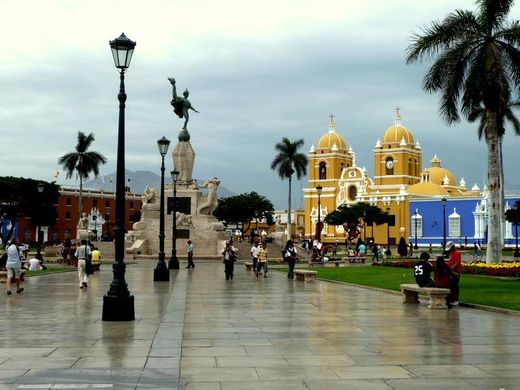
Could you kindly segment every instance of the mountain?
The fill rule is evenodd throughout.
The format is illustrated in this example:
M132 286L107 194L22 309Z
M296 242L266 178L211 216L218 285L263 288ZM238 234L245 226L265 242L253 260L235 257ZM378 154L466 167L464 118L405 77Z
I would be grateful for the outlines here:
M125 170L125 175L126 185L130 187L130 191L136 193L143 193L145 188L148 187L160 188L160 176L150 171L137 171ZM89 189L115 192L116 178L116 173L112 173L84 182L84 188ZM218 197L221 198L236 195L236 194L228 189L224 186L220 185L218 189ZM171 182L171 177L165 177L165 185ZM198 183L203 184L203 180Z

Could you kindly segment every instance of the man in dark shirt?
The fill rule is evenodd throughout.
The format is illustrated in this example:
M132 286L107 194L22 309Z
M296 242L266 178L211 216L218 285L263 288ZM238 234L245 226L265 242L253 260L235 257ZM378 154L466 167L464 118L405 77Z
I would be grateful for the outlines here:
M433 268L432 264L428 260L430 259L430 255L426 252L422 252L419 260L414 267L414 274L417 284L421 287L435 287L434 282L431 277L431 272L433 272Z

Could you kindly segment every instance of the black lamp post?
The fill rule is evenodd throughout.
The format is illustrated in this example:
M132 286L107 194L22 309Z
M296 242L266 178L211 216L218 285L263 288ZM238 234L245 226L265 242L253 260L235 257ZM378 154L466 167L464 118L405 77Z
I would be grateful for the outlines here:
M417 208L414 214L414 226L415 242L414 249L416 250L418 249L417 234L417 223L418 215L418 211Z
M111 240L110 225L110 213L107 211L105 214L105 219L107 223L107 229L106 234L105 236L107 241L109 241Z
M389 249L390 245L390 208L386 208L386 211L388 215L387 226L387 246Z
M120 70L120 90L118 95L119 105L118 143L117 152L116 195L116 214L114 230L115 240L115 260L113 264L113 280L107 293L103 298L103 306L102 321L131 321L135 319L134 302L134 296L130 294L125 278L124 247L125 221L125 104L127 96L125 92L124 78L124 74L130 63L136 43L127 38L123 32L118 38L110 41L110 45L116 68Z
M160 222L159 241L159 258L158 263L154 271L154 281L169 281L170 277L168 269L165 262L164 242L165 238L164 227L165 220L164 205L164 171L165 173L164 159L169 147L170 141L163 136L160 140L157 141L158 146L161 157L161 183L160 206L160 217L159 224Z
M318 186L317 185L316 190L318 197L318 220L316 232L316 239L319 241L317 242L321 242L321 195L323 187L322 186Z
M95 237L94 241L97 241L97 215L94 214L92 217L92 218L94 222L94 231ZM97 209L94 209L94 212L97 212Z
M41 228L40 223L38 223L37 228L37 252L36 257L38 260L42 260L41 251L41 243L42 245L41 238ZM44 183L41 183L41 182L37 184L37 189L39 194L42 194L44 189Z
M173 170L175 171L171 171L171 175L173 183L173 195L172 216L173 220L172 227L172 254L168 266L169 269L179 269L179 262L176 255L176 241L177 237L176 222L176 211L177 207L176 202L176 185L179 175L179 171Z
M446 242L446 206L447 200L446 198L442 198L441 200L443 209L443 250L445 250Z
M364 234L364 240L363 240L366 245L366 229L367 225L366 220L366 211L363 211L363 216L364 228L363 226Z
M516 257L520 257L520 252L518 246L518 227L519 223L517 222L513 225L515 225L515 250L513 256Z

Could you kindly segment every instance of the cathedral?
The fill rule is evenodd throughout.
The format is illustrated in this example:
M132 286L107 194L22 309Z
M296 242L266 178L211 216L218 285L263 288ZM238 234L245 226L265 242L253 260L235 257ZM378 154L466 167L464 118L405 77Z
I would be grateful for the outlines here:
M412 132L401 123L401 116L398 107L394 118L395 123L385 131L373 146L374 176L370 177L365 168L358 163L354 150L336 130L334 118L331 114L328 131L309 150L309 175L308 188L304 188L305 226L305 236L315 237L318 218L323 224L321 236L323 242L344 242L346 235L342 226L329 226L323 222L324 217L341 205L367 202L390 214L389 224L360 227L362 239L383 245L396 244L402 236L409 242L440 245L444 238L472 243L478 241L484 244L486 237L487 210L485 206L486 192L475 185L469 190L463 178L458 183L455 175L441 165L441 160L435 155L430 161L430 166L423 168L422 148ZM511 227L506 225L504 231L506 241L512 238ZM518 197L506 196L506 209L511 206Z

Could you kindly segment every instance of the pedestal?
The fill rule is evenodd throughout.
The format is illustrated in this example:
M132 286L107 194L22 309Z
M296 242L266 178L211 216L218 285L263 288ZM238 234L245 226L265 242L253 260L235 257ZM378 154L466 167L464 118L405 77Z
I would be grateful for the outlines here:
M172 153L174 169L179 171L179 176L178 180L182 182L188 182L192 180L192 175L194 164L195 157L195 153L192 147L190 142L184 141L179 141L176 145Z
M125 297L120 298L116 296L111 296L105 295L103 298L103 306L102 321L131 321L135 320L134 303L134 296L132 295Z

